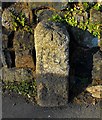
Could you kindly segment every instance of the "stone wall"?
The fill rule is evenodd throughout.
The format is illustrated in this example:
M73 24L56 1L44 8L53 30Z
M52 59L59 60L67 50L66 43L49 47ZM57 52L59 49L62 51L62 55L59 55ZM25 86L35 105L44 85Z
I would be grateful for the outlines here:
M99 84L99 80L101 85L102 83L102 74L101 76L102 70L102 28L101 30L102 24L101 26L102 22L102 12L100 12L96 10L93 10L93 8L90 12L90 18L92 23L99 24L100 36L99 40L98 41L98 45L100 48L100 50L96 52L93 56L93 67L92 76L94 84L96 84L98 83L94 81L98 81Z
M2 19L2 59L1 57L2 65L2 72L3 72L2 76L3 82L8 82L6 81L12 82L16 81L19 82L24 80L28 81L36 79L37 89L37 95L38 93L37 101L39 105L44 106L58 106L67 105L68 101L73 95L69 95L70 90L74 95L74 92L78 93L80 90L84 90L89 84L94 85L98 85L102 84L102 74L101 76L102 68L102 62L101 37L100 40L87 31L82 30L76 27L72 27L63 23L47 20L57 13L63 16L62 10L69 6L67 3L61 3L57 5L53 2L50 7L50 4L46 3L39 4L40 3L15 3L10 6L3 6ZM93 20L97 20L101 23L100 14L102 13L96 11L90 10L90 17L92 22L96 22ZM82 15L78 14L74 17L82 22L83 22L88 18L88 14L86 13ZM35 10L40 6L42 9L37 12ZM45 9L44 7L49 7L52 9ZM25 16L23 18L21 13ZM77 89L78 87L77 91L73 91ZM85 83L84 85L81 83ZM98 16L97 18L96 13ZM88 81L85 80L88 79ZM74 12L73 15L74 16Z
M38 93L38 98L37 100L39 105L44 106L57 106L66 105L68 102L68 85L69 63L68 65L69 57L69 35L66 28L64 24L58 23L48 22L48 18L51 17L54 12L53 11L41 10L41 12L37 15L39 23L37 24L33 22L33 26L31 26L32 31L28 32L25 28L25 26L22 30L23 25L21 23L22 27L16 28L15 24L16 25L15 21L15 17L12 16L12 13L17 14L24 13L26 18L27 18L26 24L29 25L30 21L30 19L34 17L33 15L31 18L30 14L33 10L31 12L29 7L26 3L22 3L22 4L18 3L18 4L11 5L11 6L4 10L2 15L3 19L2 24L3 25L2 32L3 30L2 45L3 49L2 54L2 62L3 66L2 71L3 75L2 76L4 82L12 82L16 81L19 82L24 81L22 80L28 81L32 80L36 78L36 81ZM36 4L32 4L36 7L40 6L37 2ZM21 16L18 18L23 22L21 18L20 19ZM27 8L30 11L26 11ZM34 30L34 26L38 26L35 28ZM46 21L47 22L42 22L42 21ZM18 29L15 31L13 30ZM54 8L54 3L53 6ZM25 4L25 9L24 7Z

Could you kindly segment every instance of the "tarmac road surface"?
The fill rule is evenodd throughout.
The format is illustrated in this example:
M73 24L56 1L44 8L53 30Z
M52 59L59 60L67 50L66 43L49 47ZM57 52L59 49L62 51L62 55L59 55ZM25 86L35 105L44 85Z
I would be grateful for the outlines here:
M28 101L23 97L17 94L13 93L9 95L6 93L5 93L2 98L2 118L93 118L91 119L96 118L101 118L100 116L101 114L100 103L99 103L95 105L81 105L69 103L66 107L61 108L60 106L60 108L56 107L52 108L47 108L41 107L36 104L34 106L34 104L30 102L26 102Z

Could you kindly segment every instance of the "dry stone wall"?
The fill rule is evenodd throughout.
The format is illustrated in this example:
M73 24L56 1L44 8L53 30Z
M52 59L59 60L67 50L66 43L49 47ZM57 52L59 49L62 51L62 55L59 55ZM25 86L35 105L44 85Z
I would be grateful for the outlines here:
M2 62L2 78L4 82L8 81L13 82L15 81L20 82L24 80L28 81L36 79L37 89L37 101L39 105L48 107L57 106L67 105L68 101L74 94L79 92L79 89L84 91L89 84L94 85L102 85L102 49L101 44L102 40L95 37L87 31L84 31L76 27L72 27L58 22L53 21L47 21L53 14L58 13L60 16L60 10L64 9L68 7L68 3L40 3L42 4L36 3L28 3L20 3L10 4L10 7L4 5L2 15L2 57L0 58ZM25 29L22 23L19 23L21 26L17 27L15 31L14 30L15 18L12 14L12 12L17 15L22 12L25 16L26 20ZM101 12L92 10L90 10L90 19L92 23L99 21L101 25ZM89 16L88 16L87 12L80 14L75 15L74 11L72 15L76 17L74 18L80 21L77 22L83 22L87 20ZM36 11L40 7L51 7L51 9L43 9ZM55 8L58 11L54 11ZM84 87L83 82L85 85ZM69 91L71 94L70 96ZM33 30L31 31L28 30Z
M90 17L91 23L98 24L99 24L100 33L100 35L101 33L100 38L98 42L99 45L102 52L102 12L101 12L97 10L91 9L90 12Z
M46 11L41 11L37 16L39 21L44 21L39 23L35 29L32 27L31 29L35 31L36 32L32 33L26 31L21 28L17 29L15 32L13 31L14 27L15 18L12 17L12 15L11 11L14 10L14 5L12 5L11 8L4 9L2 16L3 18L2 25L4 26L3 29L3 37L2 41L3 41L2 62L3 66L2 71L2 77L4 82L13 82L15 81L20 82L24 80L27 81L33 80L36 77L37 88L38 92L38 98L37 100L39 105L44 106L57 106L66 105L68 102L68 84L69 64L68 65L69 57L69 35L66 28L63 24L50 22L50 23L47 21L49 17L51 17L54 12L45 10ZM26 7L24 11L23 7L20 8L16 6L14 11L12 12L16 14L22 11L22 12L26 11ZM30 20L31 19L27 17L27 13L25 12L27 18L29 22ZM10 18L7 20L8 16Z
M34 50L34 44L33 44L34 42L33 35L29 33L24 34L24 31L20 32L18 31L13 34L11 33L9 34L14 35L11 41L12 41L11 46L10 44L8 35L3 34L2 41L3 41L2 44L3 44L2 51L2 57L3 73L3 81L10 81L8 82L15 81L19 81L19 82L23 80L31 80L32 77L32 80L35 76L35 65L33 52Z
M91 9L90 12L90 19L92 23L99 24L100 36L100 38L98 40L98 45L100 48L100 50L96 52L93 56L93 67L92 76L94 85L96 85L100 83L102 86L102 12L96 11L98 10Z

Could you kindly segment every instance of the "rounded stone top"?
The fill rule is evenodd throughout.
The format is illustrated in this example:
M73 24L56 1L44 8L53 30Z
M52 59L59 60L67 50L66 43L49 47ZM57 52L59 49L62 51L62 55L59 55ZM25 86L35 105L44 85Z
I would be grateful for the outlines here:
M28 3L30 7L30 8L35 9L39 7L51 7L58 10L62 10L66 8L67 8L68 2L30 2Z

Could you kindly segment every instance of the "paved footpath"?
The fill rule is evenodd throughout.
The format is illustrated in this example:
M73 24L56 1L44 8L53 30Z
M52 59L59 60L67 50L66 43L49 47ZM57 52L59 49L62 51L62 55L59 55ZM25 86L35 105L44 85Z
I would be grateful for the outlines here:
M44 108L37 105L32 104L31 102L27 102L27 100L26 100L21 96L13 93L10 95L9 95L5 93L2 98L2 118L100 118L100 112L101 114L100 108L100 104L92 105L80 105L69 103L68 106L61 108L56 107L54 108Z

